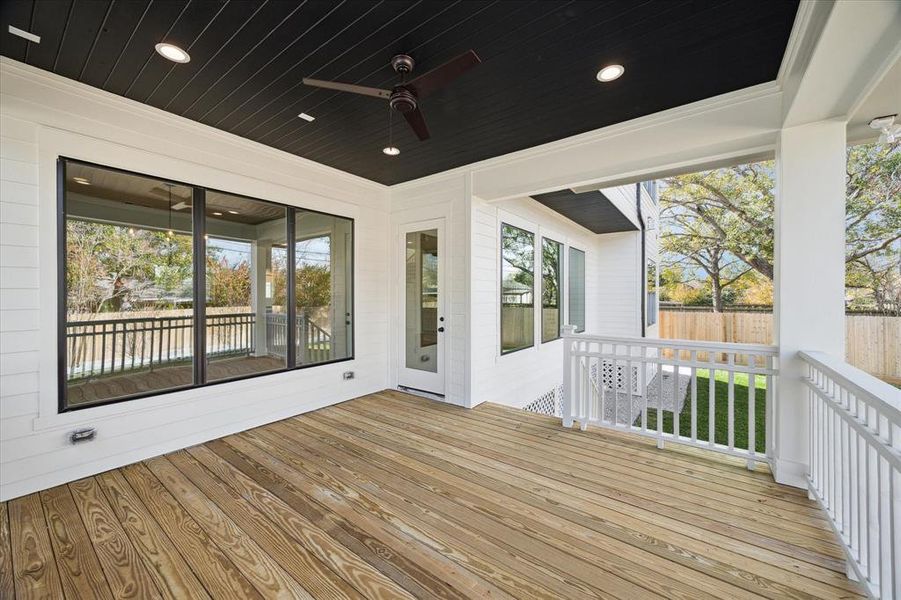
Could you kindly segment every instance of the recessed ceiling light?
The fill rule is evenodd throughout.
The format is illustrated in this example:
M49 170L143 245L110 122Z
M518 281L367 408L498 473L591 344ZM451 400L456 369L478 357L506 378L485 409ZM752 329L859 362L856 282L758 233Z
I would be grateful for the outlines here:
M190 61L190 57L188 53L175 45L168 43L161 43L155 44L155 48L158 53L164 57L176 63L186 63Z
M87 179L83 177L73 177L73 181L79 184L84 185L91 185L90 181Z
M298 117L308 122L311 122L315 120L315 117L312 116L304 112L303 112L298 115Z
M230 214L236 215L240 213L239 212L234 210L228 210L227 212Z
M221 216L224 214L221 212L213 212L212 214L215 216Z
M400 154L400 150L396 147L392 146L387 147L383 148L382 152L387 155L391 156L395 156Z
M603 67L597 74L597 79L602 82L610 82L620 77L624 72L624 67L621 65L615 64Z

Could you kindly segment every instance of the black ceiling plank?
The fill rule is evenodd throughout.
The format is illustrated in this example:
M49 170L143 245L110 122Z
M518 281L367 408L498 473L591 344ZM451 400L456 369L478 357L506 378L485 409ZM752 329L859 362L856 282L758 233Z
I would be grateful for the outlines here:
M325 2L317 15L308 14L303 23L303 28L294 32L292 41L276 53L267 54L250 76L243 79L230 89L229 93L201 117L221 128L223 120L252 101L270 97L272 84L279 80L288 78L295 83L300 76L291 77L292 71L300 64L312 59L322 61L327 56L337 54L363 36L384 18L387 7L385 3L366 4L353 2L335 3Z
M270 23L270 27L248 46L243 54L236 59L200 96L185 109L184 116L204 122L203 115L235 86L248 78L270 57L280 52L297 38L298 32L306 29L306 23L316 20L334 4L329 2L320 0L303 0L299 2L290 2L292 9L281 19Z
M181 0L154 0L135 30L134 34L122 50L120 58L110 75L104 87L109 91L120 95L124 94L149 58L156 54L155 47L180 16L185 8L185 2Z
M272 31L275 26L298 8L295 2L268 1L257 11L253 12L239 30L227 42L211 60L205 62L202 70L192 75L182 88L175 92L166 105L166 110L182 115L208 90L249 52L251 48Z
M545 94L543 98L551 98L550 104L545 100L542 104L541 99L528 99L529 101L523 103L524 109L530 110L532 113L526 121L530 123L552 123L552 127L549 130L545 139L531 139L529 145L534 145L566 136L562 134L571 135L584 131L586 128L579 115L583 111L568 111L564 114L551 120L547 120L545 112L554 110L554 106L559 100L552 95ZM478 152L479 145L485 143L481 140L497 140L495 133L503 133L504 130L509 130L509 125L501 122L498 127L501 131L494 132L490 126L492 122L498 122L493 113L489 119L489 114L485 111L479 112L479 127L474 136L470 139L465 141L465 146L473 149L473 154L470 158L477 160L498 154L493 149L481 152ZM577 98L590 98L598 94L604 94L622 84L625 80L605 86L600 86L590 78L584 78L583 85L587 83L587 89L583 90L582 93L573 95L573 99L569 105L574 108L572 102L578 102ZM598 127L625 120L629 120L621 114L612 114L609 122L601 122L593 123ZM618 103L624 106L631 106L636 102L641 102L642 95L639 95L634 98L630 98L628 102L624 102ZM778 68L778 56L776 61L770 63L766 68L770 73L774 73ZM553 85L542 85L540 81L535 81L535 89L543 90L553 89ZM329 157L318 152L308 157L313 158L314 155L316 160L324 160L330 163ZM716 95L720 90L712 90L717 93L703 94L695 94L689 101L697 100L710 95ZM695 90L695 86L685 86L675 81L676 89L683 89L689 91ZM357 137L357 145L365 145L368 137L359 135ZM576 115L575 119L570 119L571 124L568 128L563 126L563 121L567 120L567 115ZM704 56L722 56L717 52L707 52ZM445 139L438 135L434 135L432 140L424 143L432 143L436 139ZM654 81L646 76L642 78L648 80L649 84L653 85ZM512 148L506 147L505 151L513 151L520 148ZM432 114L426 105L425 109L427 116ZM447 152L443 147L439 153L443 155ZM637 73L640 78L643 72L640 68ZM667 108L670 106L662 106L660 107L654 107L660 109ZM651 62L655 64L658 62L656 55L655 59ZM671 69L666 73L673 73L677 71ZM455 86L453 93L460 91ZM635 75L633 75L631 82L635 82ZM640 114L647 114L647 112L656 112L652 110ZM515 68L510 68L509 71L515 71ZM627 115L629 119L630 117L639 115ZM659 58L665 59L667 57L664 56ZM592 129L597 127L590 127L587 129ZM503 107L503 103L498 105ZM402 149L402 158L404 153ZM738 66L733 64L733 67ZM770 77L763 80L770 79Z
M263 87L246 96L233 114L228 114L219 121L219 126L235 133L244 122L257 122L256 116L272 106L270 113L282 109L286 103L292 104L296 110L295 115L305 110L298 100L298 95L307 93L307 89L297 86L302 77L322 77L325 68L334 69L333 65L339 65L362 54L370 56L379 49L386 31L397 29L405 30L419 18L415 8L424 6L423 2L393 1L382 3L377 14L366 18L358 27L364 28L358 34L351 30L334 40L335 46L333 51L314 52L286 68ZM327 76L328 79L340 79L340 77ZM283 117L289 119L293 116L288 113ZM344 40L349 34L350 40Z
M378 50L370 51L364 56L358 58L355 64L340 71L335 67L323 72L316 72L318 78L338 78L342 81L366 85L380 86L387 81L392 81L396 75L390 67L389 62L392 55L398 53L404 38L412 30L427 29L436 33L445 30L451 24L460 20L470 9L460 8L464 5L460 1L453 3L439 4L440 10L432 4L426 6L431 9L431 14L425 14L421 21L412 24L411 28L398 32L394 32L394 37L385 40L384 52ZM266 139L286 127L290 128L290 114L297 114L296 108L301 105L321 114L318 106L339 98L338 94L325 90L311 88L298 81L286 91L296 93L294 104L285 107L275 106L274 111L260 116L250 129L238 129L257 139ZM477 11L482 3L473 2Z
M420 30L409 33L390 21L392 11L379 6L368 30L350 26L345 33L330 39L371 3L349 14L339 28L329 20L309 31L309 40L324 40L309 48L305 39L292 48L261 45L241 70L241 58L298 3L232 1L214 23L209 15L199 29L187 15L151 27L156 37L187 25L192 61L186 65L158 64L149 39L132 72L130 96L177 112L191 105L220 79L222 85L201 99L208 119L247 137L383 183L397 183L775 79L799 3L727 1L638 2L506 3L472 2L429 6L430 11L446 10ZM393 134L403 153L394 159L379 153L386 140L387 107L379 101L300 87L299 78L306 75L374 85L394 82L387 61L395 48L413 52L421 72L473 46L485 62L422 104L433 138L420 144L399 117ZM60 9L57 21L35 6L32 28L48 21L41 45L29 49L30 62L43 67L51 54L73 78L67 61L81 60L82 79L98 87L112 73L111 84L133 61L131 49L154 19L135 27L146 5L116 0L102 32L87 25L80 6L89 0L75 0L71 17L59 31L66 11ZM601 63L620 59L628 68L622 80L601 86L592 76ZM3 55L17 58L5 30L16 6L33 6L25 0L1 3ZM410 12L421 19L397 18L413 27L433 15L424 6ZM68 53L73 38L87 38L89 60L83 48ZM300 110L313 113L317 122L304 125L295 117ZM398 12L409 4L396 4Z
M193 61L198 59L192 43L211 25L219 28L221 13L225 5L225 0L195 0L186 6L184 11L165 36L159 37L158 41L173 44L187 51ZM146 62L130 85L130 89L125 92L128 97L141 101L147 98L156 87L173 69L186 66L168 60L152 50L147 56Z
M54 71L58 74L69 78L78 79L96 36L100 30L108 7L108 1L76 1L72 4L67 30L59 50Z
M447 60L474 47L477 53L481 52L486 32L491 38L497 38L499 34L489 24L504 16L505 30L516 29L520 19L530 20L530 13L513 12L505 5L499 3L487 6L474 22L474 29L465 35L447 35L448 28L431 38L420 36L418 43L412 42L408 50L419 63L419 67L414 71L414 77L442 64ZM327 110L321 114L322 120L345 130L356 125L344 119L330 119L331 115L345 113L344 104L354 101L349 94L331 94L327 106ZM333 141L335 137L332 132L324 129L287 142L297 152L302 156L308 147L320 147ZM426 42L436 47L430 60L422 59L419 52ZM387 68L388 78L372 82L376 85L385 86L397 82L397 76ZM481 69L485 65L479 65L476 69ZM384 127L384 122L377 127ZM273 139L280 140L282 136Z
M59 2L34 2L34 15L31 32L40 36L43 41L39 44L29 44L27 64L51 71L57 54L61 37L66 21L66 16L70 8L71 0L63 0ZM6 33L8 33L8 28L5 18L2 22Z
M89 50L90 57L85 62L80 73L79 77L82 82L96 87L102 87L109 77L112 70L121 56L122 52L135 30L141 18L149 7L149 0L133 1L113 0L109 9L109 13L103 26L92 43L93 48ZM73 0L78 4L84 0ZM70 23L69 30L73 29Z
M143 101L159 108L163 108L195 77L216 57L216 53L223 49L241 28L264 5L265 0L250 0L232 1L227 2L212 24L201 33L188 46L192 59L189 63L184 64L170 63L170 68Z
M423 102L423 109L427 116L443 105L451 110L463 100L471 100L481 103L481 107L470 105L472 112L483 115L485 106L490 107L494 105L493 95L499 92L511 96L514 90L506 82L509 78L508 73L523 73L520 69L529 68L529 64L523 65L519 57L523 55L523 51L512 53L517 49L506 46L500 47L494 45L507 36L494 34L493 38L486 40L476 37L465 45L474 47L483 59L483 64L478 67L479 73L462 79ZM294 146L290 149L302 155L312 146L320 150L331 145L335 141L312 138L302 144ZM527 25L538 25L537 33L542 34L555 29L547 23L548 19L544 16ZM606 13L608 6L604 3L579 3L578 7ZM569 19L587 18L590 14L582 10L573 10L565 17ZM498 63L498 56L513 57L519 63L515 65L505 65ZM535 79L524 79L523 85L534 85L539 88L538 83ZM551 93L556 93L558 86L553 82L546 88ZM486 81L491 81L496 83L489 89L480 83ZM450 55L461 50L457 48L447 56L433 62L439 64ZM526 33L526 39L533 40L532 33ZM511 31L511 27L505 27L505 32ZM562 18L558 17L553 22L560 22ZM522 32L527 32L531 29L523 28ZM551 2L543 6L554 6ZM522 99L515 97L514 102ZM463 91L468 86L469 92Z
M0 32L0 51L3 55L18 61L25 61L26 53L29 42L22 38L10 33L7 27L11 25L21 30L36 33L30 31L33 6L33 0L4 0L0 5L0 24L3 28Z
M397 75L389 66L391 56L402 52L399 48L403 38L411 29L435 22L440 23L440 17L455 19L452 9L456 5L446 4L442 13L436 13L433 6L428 3L420 3L400 19L393 21L378 31L378 35L367 39L367 43L318 67L309 69L305 75L324 79L358 83L376 77L370 83L381 85L386 81L396 81ZM260 111L238 127L237 131L255 131L258 139L269 139L271 143L295 135L298 131L296 115L303 111L322 119L327 124L331 102L340 102L346 94L340 94L302 85L301 77L283 88L275 97L280 103L267 102ZM376 100L375 106L386 106L385 102ZM317 131L314 126L312 133Z
M638 229L633 223L622 214L602 192L596 191L576 194L569 189L532 196L533 199L595 233L609 233L623 231L634 231Z

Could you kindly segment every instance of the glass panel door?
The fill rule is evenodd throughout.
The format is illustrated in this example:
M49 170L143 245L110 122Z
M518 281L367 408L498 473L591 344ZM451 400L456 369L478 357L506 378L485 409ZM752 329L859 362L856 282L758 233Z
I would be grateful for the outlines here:
M403 242L401 284L401 348L399 380L400 385L438 394L444 394L443 371L443 343L446 324L443 314L441 289L443 256L442 223L432 221L409 226L400 236Z

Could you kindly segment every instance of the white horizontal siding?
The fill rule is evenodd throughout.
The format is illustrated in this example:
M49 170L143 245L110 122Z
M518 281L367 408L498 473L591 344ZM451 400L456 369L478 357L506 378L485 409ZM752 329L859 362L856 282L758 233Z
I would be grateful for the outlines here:
M0 499L4 500L155 455L384 388L387 382L385 342L388 330L387 233L389 226L388 189L128 101L4 61L0 73L4 95L0 113ZM54 349L46 341L55 339L55 295L48 282L54 282L56 265L44 262L55 244L55 183L53 179L53 148L42 140L79 140L78 150L127 162L115 165L138 172L165 175L174 158L200 179L172 177L228 190L345 214L355 217L355 360L64 414L45 414L41 409L56 402L46 393L55 386ZM72 447L65 434L78 426L96 426L97 440ZM346 370L356 371L356 378L345 383L340 375Z

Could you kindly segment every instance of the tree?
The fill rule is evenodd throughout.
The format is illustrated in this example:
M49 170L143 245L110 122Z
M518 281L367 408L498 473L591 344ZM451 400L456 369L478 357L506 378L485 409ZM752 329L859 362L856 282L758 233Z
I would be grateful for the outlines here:
M849 294L849 306L901 316L901 212L901 144L873 144L852 147L848 152L847 175L846 234L846 284Z
M708 186L699 184L696 173L676 182L665 189L661 201L661 244L664 251L663 267L681 267L683 273L693 273L700 271L710 283L712 304L715 312L722 312L726 293L729 287L737 283L751 268L744 260L731 252L727 245L726 227L731 227L728 210L704 199L709 197Z
M665 263L690 262L707 273L727 269L737 259L769 281L773 279L774 215L774 169L772 160L673 177L665 180L660 202L662 234L661 239ZM898 310L898 296L899 240L901 236L901 145L874 144L851 147L848 152L848 179L846 213L846 258L848 287L865 291L869 301L881 310ZM715 305L720 284L713 282ZM766 290L761 287L759 296L766 297ZM690 242L682 241L683 236L692 238Z
M66 250L67 308L70 313L94 313L118 311L136 306L149 305L154 308L171 308L179 298L191 298L192 251L190 235L172 234L160 231L70 219L66 223Z

